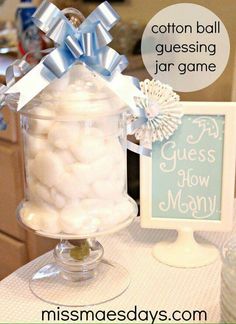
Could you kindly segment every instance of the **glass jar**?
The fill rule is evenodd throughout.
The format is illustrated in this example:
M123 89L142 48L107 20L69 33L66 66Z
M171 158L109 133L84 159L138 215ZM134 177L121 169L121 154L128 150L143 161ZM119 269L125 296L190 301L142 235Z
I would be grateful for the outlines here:
M121 228L128 225L137 214L137 205L127 194L126 145L126 110L123 104L106 87L102 80L80 65L76 67L62 79L53 84L37 98L33 100L21 113L21 124L24 144L25 174L25 201L20 205L19 214L21 222L27 227L35 231L40 235L57 238L86 238L116 231Z
M54 260L37 271L33 276L30 282L30 289L40 299L53 304L69 306L78 306L93 305L113 299L126 290L130 283L129 274L122 266L103 259L104 250L101 244L96 240L96 236L115 232L128 225L137 214L137 205L127 194L126 145L126 108L108 88L106 82L99 76L92 73L81 65L77 65L61 79L53 83L21 111L21 125L23 137L24 149L25 183L25 199L19 206L17 215L19 220L26 228L34 231L39 235L61 240L54 249ZM117 283L115 289L110 289L110 284L113 280ZM99 294L94 293L95 288L99 290Z

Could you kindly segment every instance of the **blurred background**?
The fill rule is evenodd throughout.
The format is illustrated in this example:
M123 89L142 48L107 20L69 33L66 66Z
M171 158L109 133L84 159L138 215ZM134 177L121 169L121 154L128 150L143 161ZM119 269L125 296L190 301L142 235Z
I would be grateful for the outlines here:
M57 242L36 236L32 233L27 232L17 224L15 211L23 196L23 189L22 146L19 128L19 117L5 108L4 115L8 125L7 131L0 132L0 262L0 280L24 264L54 247ZM42 35L30 25L29 14L34 11L41 1L0 0L0 84L5 82L4 76L6 68L12 61L21 56L28 50L37 51L51 46L50 42ZM110 1L122 18L119 24L112 31L114 38L112 47L121 53L126 54L130 63L126 73L137 77L141 80L150 77L144 67L140 53L141 39L144 28L153 15L166 6L190 1L164 0L119 0ZM196 101L236 101L235 45L236 35L236 0L191 0L191 2L202 5L212 10L224 23L229 33L231 44L231 52L228 64L224 72L218 80L210 86L200 91L189 93L180 93L181 100ZM137 155L128 152L128 175L129 193L138 203L139 199L139 159ZM102 1L80 0L55 0L54 2L59 8L73 7L78 8L86 16ZM25 16L19 15L19 8L25 8L32 7ZM27 33L23 30L28 28Z

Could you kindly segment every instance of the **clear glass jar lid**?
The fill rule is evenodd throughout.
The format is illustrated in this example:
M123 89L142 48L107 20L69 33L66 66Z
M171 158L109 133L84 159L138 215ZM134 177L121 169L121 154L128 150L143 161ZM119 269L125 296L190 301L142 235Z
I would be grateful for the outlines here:
M116 94L107 86L107 82L100 76L92 72L85 66L81 64L76 65L61 78L56 80L43 91L20 112L25 115L31 115L31 117L47 119L55 118L55 116L69 116L91 118L91 117L109 115L118 113L126 108L126 106Z

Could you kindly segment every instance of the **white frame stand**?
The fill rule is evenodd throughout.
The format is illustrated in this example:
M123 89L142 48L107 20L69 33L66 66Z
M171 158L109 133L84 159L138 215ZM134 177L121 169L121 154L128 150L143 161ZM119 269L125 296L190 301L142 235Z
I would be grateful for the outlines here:
M222 232L231 230L233 221L234 199L235 164L236 148L236 103L204 102L182 102L183 110L185 115L206 115L210 116L219 115L225 115L224 148L223 153L222 188L221 211L221 216L220 220L210 220L180 219L168 218L168 214L165 218L152 215L152 159L141 155L140 162L140 203L141 227L146 228L150 228L178 230L178 237L175 242L161 242L155 245L152 252L153 256L162 263L175 267L190 268L194 268L208 265L212 263L219 257L219 253L217 249L214 245L201 244L197 242L194 237L194 231L217 231Z
M190 228L184 228L179 230L177 239L173 242L161 242L156 244L153 248L152 253L155 258L162 263L171 266L175 267L188 268L193 268L205 266L213 263L219 258L219 254L218 250L214 245L198 243L195 239L193 230Z

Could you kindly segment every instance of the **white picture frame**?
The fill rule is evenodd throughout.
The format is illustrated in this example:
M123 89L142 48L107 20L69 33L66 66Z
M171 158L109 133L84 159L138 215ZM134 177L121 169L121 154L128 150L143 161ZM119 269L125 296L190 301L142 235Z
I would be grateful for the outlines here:
M221 220L199 220L164 218L158 218L158 214L153 217L152 212L152 160L150 157L140 156L140 205L141 227L146 228L171 229L181 230L186 227L190 228L194 231L199 231L203 230L210 231L231 231L233 219L234 199L235 169L236 143L236 102L182 102L183 109L183 113L188 115L225 115L225 121L224 142L223 157L222 184L221 209Z

